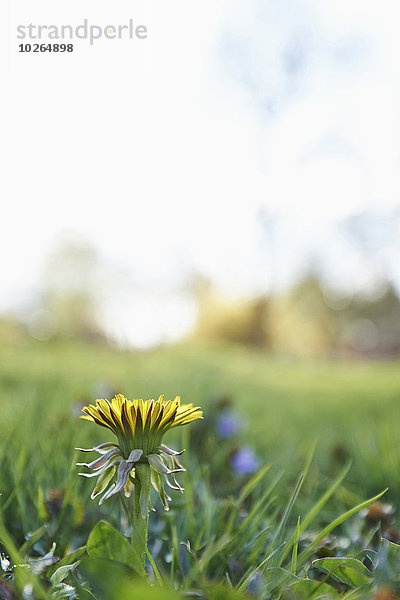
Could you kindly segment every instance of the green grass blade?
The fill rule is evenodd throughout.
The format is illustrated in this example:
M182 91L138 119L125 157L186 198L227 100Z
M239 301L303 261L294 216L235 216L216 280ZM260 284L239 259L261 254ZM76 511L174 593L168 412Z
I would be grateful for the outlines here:
M240 506L251 493L262 479L271 468L271 464L268 464L259 471L244 485L242 490L237 500L237 504Z
M250 568L239 583L236 589L239 592L244 590L248 583L255 573L261 570L277 553L281 549L282 545L276 548L260 563L254 568Z
M311 555L315 547L332 531L338 526L346 520L364 508L365 508L374 502L380 499L386 492L389 489L387 488L375 496L358 505L347 511L341 515L333 521L320 532L313 541L301 554L298 559L298 564L303 564Z
M162 575L157 566L147 546L146 546L145 550L148 559L152 568L157 581L161 587L164 583L164 581Z
M307 475L313 458L316 446L316 441L310 451L307 457L304 470L300 475L294 490L289 500L285 510L282 518L280 522L275 535L272 541L270 546L270 550L272 550L276 544L279 544L282 535L288 519ZM276 558L272 566L276 566L280 565L282 561L281 557L279 557L278 560Z
M298 517L296 531L294 539L292 555L292 573L296 576L297 564L298 544L299 540L300 530L300 517Z
M249 513L245 518L239 528L236 535L234 536L233 541L243 534L245 530L250 534L259 523L265 514L268 508L276 498L274 497L269 500L269 497L282 477L283 473L282 471L273 481L264 494L254 505L251 509Z
M307 514L302 523L301 531L304 531L317 515L335 492L345 478L349 471L352 463L350 461L332 484L321 498Z
M351 466L351 461L342 471L336 479L321 498L316 503L307 514L303 521L302 521L300 533L306 530L308 526L314 519L319 513L340 485L345 478ZM281 565L284 560L290 551L294 542L295 534L294 534L292 539L289 542L287 546L284 550L281 557Z
M286 507L284 513L274 536L272 541L270 545L270 549L273 549L275 545L279 542L285 526L292 509L301 489L302 485L304 481L304 474L302 473L299 477L296 484L295 489L294 489Z

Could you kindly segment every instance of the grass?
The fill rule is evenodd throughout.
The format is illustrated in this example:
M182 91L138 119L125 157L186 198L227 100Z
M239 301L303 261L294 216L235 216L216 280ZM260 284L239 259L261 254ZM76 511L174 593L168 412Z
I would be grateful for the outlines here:
M96 522L104 518L117 528L129 530L117 501L101 507L89 499L92 484L77 477L75 446L86 447L109 439L101 429L78 419L80 405L107 394L102 390L120 391L129 397L182 396L183 401L202 405L209 420L188 439L183 429L170 439L171 444L189 446L185 462L192 467L185 477L185 495L172 498L175 507L168 515L160 511L153 519L149 546L163 579L172 584L172 589L198 590L205 598L239 597L250 592L260 597L312 597L305 575L319 577L322 588L331 583L331 593L348 594L352 589L339 576L312 566L318 548L325 542L337 556L345 552L366 562L367 539L371 552L382 552L375 541L374 525L366 523L353 509L389 486L384 501L396 505L400 494L400 371L398 362L379 363L307 361L273 357L261 351L229 346L193 346L187 344L141 352L131 352L73 342L29 343L18 346L4 346L0 351L0 513L0 536L5 551L17 561L42 559L56 541L56 557L61 558L85 544ZM80 598L91 597L107 572L103 564L99 571L93 556L66 574L66 582ZM215 440L211 418L221 397L231 398L233 409L245 426L232 443ZM269 465L257 479L240 478L229 471L230 444L253 446L261 465ZM48 581L51 558L41 581L34 579L32 597L57 597ZM330 525L335 523L350 545L341 550L339 542L332 539ZM119 592L129 598L129 583L121 566ZM155 590L144 586L141 597L145 598ZM356 514L342 524L340 515ZM31 574L22 572L25 587ZM392 546L385 550L389 558L394 551ZM109 590L104 597L111 597L118 592Z

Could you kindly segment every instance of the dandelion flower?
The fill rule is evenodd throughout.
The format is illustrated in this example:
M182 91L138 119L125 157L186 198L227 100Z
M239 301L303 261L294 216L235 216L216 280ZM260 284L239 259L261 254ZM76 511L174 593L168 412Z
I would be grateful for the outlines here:
M164 396L160 396L157 400L129 400L119 393L111 401L102 399L96 401L96 405L89 405L82 409L85 414L82 418L96 423L111 430L117 438L117 443L104 443L92 449L77 449L86 452L97 452L100 456L90 463L78 463L78 465L87 467L90 472L79 474L88 477L97 477L97 483L91 495L92 499L102 494L99 504L108 498L122 491L129 497L134 486L136 510L145 518L148 510L150 483L156 489L167 511L169 498L164 489L164 481L173 489L183 490L176 479L175 474L184 470L178 458L181 453L171 449L162 443L163 437L168 430L178 426L187 424L203 416L201 409L190 404L181 404L179 396L172 401L164 401Z

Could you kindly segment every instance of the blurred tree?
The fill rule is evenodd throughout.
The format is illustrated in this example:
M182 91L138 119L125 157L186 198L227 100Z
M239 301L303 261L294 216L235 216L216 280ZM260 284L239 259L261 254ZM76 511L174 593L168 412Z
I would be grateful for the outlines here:
M207 279L197 278L194 288L198 306L198 316L194 335L197 340L223 341L270 348L278 353L312 357L337 355L373 357L395 356L400 354L400 300L394 287L386 282L372 294L355 296L351 298L336 291L334 297L329 297L316 274L310 273L286 292L268 298L264 296L241 300L231 300L220 295Z
M310 274L294 286L285 294L275 297L272 303L268 327L270 332L272 348L279 352L300 355L311 356L328 355L336 348L336 325L332 311L327 305L318 279L314 274Z
M267 344L266 316L268 305L268 300L262 296L249 299L233 300L222 296L212 285L210 281L201 277L197 277L192 287L198 305L198 316L194 335L196 339L211 341L224 341L258 346Z
M384 282L372 297L367 295L356 295L348 306L337 313L336 318L338 329L338 342L341 348L346 351L376 357L395 356L400 354L400 300L395 289L391 284Z

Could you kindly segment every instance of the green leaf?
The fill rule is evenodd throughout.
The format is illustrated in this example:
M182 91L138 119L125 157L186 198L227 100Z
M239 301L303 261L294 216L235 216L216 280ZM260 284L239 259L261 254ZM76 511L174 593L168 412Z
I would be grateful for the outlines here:
M123 535L105 521L100 521L93 529L89 536L87 544L87 552L90 557L116 561L127 565L136 571L140 575L145 575L145 571L140 558L140 554L133 544L131 545Z
M69 574L72 571L78 566L79 562L79 561L76 562L69 565L61 566L55 570L55 571L50 578L50 582L51 582L53 586L56 586L62 582Z
M62 583L60 583L52 589L51 596L51 600L73 600L77 598L76 588Z
M399 570L400 558L400 546L386 539L382 539L381 544L377 556L377 562L374 574L378 586L383 586L388 584L392 585L396 583L398 588L400 584L400 574Z
M83 546L70 553L66 555L52 568L50 568L47 574L51 578L55 571L61 567L68 566L79 561L86 553L86 546Z
M306 579L293 583L291 589L295 600L310 600L327 599L331 600L340 597L337 591L331 586L325 582L315 581L311 579Z
M334 557L330 558L324 558L313 561L313 566L327 573L346 585L352 587L361 587L370 583L371 581L372 574L362 562L354 558L342 557Z

